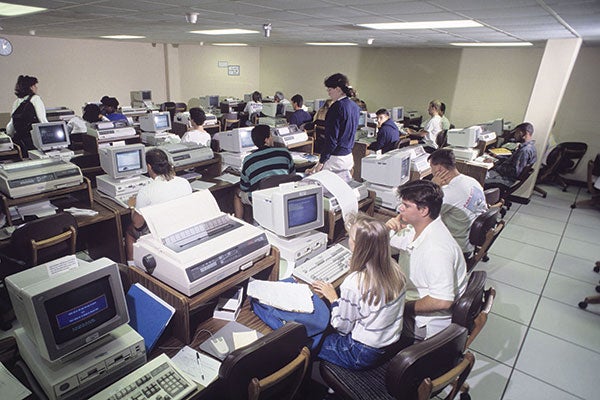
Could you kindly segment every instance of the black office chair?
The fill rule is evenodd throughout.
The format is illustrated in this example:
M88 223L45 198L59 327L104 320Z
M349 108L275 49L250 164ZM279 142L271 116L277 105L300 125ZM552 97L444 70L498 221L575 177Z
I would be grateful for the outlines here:
M598 154L594 160L589 160L587 168L587 178L586 180L588 191L591 195L591 198L574 202L571 206L572 210L580 206L592 206L598 208L600 207L600 190L594 186L595 182L597 176L600 176L600 154Z
M436 143L439 149L447 146L448 145L447 140L447 130L441 130L436 137Z
M447 385L453 385L453 389L445 400L450 400L455 397L465 381L473 366L475 358L470 352L464 353L468 333L467 329L456 324L452 324L445 329L429 339L410 346L402 350L390 361L379 367L364 371L351 371L326 361L320 361L320 372L325 382L334 390L336 399L346 399L365 400L369 399L386 400L396 399L411 400L415 399L422 400L428 399L439 394ZM460 398L469 398L466 393Z
M469 259L467 259L467 272L471 272L481 260L487 261L487 253L489 249L501 232L505 225L505 221L499 218L500 216L500 208L492 208L477 217L471 226L469 234L469 240L472 245L475 246L475 250Z
M228 355L220 366L218 379L205 390L201 392L199 398L204 399L243 400L266 399L281 400L292 399L298 390L308 367L309 360L308 339L304 325L294 322L288 322L282 327L262 337L248 345L233 351Z
M506 208L502 208L500 212L503 217L512 205L511 197L512 193L516 192L527 180L531 176L534 171L533 165L526 165L523 169L520 175L518 176L516 181L510 186L505 185L501 183L485 183L485 189L498 188L500 191L500 197L504 202Z
M561 175L574 172L587 150L587 144L580 142L564 142L558 144L548 155L546 159L546 163L542 165L536 181L536 185L542 183L557 183L561 186L563 191L567 191L568 185L566 181ZM540 193L545 198L547 194L544 190L536 186L534 190Z
M186 103L182 102L176 102L175 105L175 113L184 112L187 110L187 106Z
M233 113L227 113L223 114L223 117L222 130L225 131L235 128L239 128L240 126L240 120L239 116L237 112Z
M163 102L160 107L160 111L168 111L170 114L171 122L172 120L173 122L176 111L176 103L174 102Z

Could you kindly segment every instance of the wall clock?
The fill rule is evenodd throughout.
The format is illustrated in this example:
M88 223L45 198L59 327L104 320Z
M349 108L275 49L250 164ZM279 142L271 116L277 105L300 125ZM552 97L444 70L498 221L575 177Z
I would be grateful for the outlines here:
M7 56L11 54L13 50L12 44L11 43L8 39L0 37L0 56Z

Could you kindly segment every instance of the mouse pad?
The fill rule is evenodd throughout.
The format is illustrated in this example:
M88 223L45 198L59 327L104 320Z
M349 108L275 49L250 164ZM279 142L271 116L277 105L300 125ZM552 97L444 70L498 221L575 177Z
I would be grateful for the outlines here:
M228 354L220 355L213 347L210 342L210 338L223 337L229 349L229 352L231 352L235 349L233 339L233 332L246 332L254 330L246 326L235 321L231 321L226 325L222 328L216 332L210 337L202 343L200 344L199 349L206 353L207 353L219 360L223 361ZM263 336L263 334L257 331L257 337L259 338Z

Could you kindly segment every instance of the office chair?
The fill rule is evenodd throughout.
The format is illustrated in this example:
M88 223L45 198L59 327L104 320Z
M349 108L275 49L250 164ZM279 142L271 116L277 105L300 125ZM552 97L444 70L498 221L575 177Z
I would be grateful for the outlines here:
M471 272L480 260L488 261L487 256L487 252L505 226L505 221L498 218L501 212L501 208L492 208L477 217L471 226L469 234L469 240L471 244L475 246L475 250L470 258L466 260L467 264L467 272Z
M171 120L173 122L176 111L176 103L174 102L163 102L160 107L160 111L168 111L170 114Z
M600 302L600 295L594 295L592 296L588 296L582 301L578 303L578 306L582 309L586 309L588 304L599 304ZM594 272L600 272L600 261L596 261L594 268L593 267ZM600 293L600 285L599 285L595 287L595 291Z
M579 142L564 142L558 144L548 155L546 159L546 163L541 166L536 182L536 184L543 183L557 183L561 186L563 191L566 192L568 185L565 180L561 175L574 172L587 150L587 144ZM544 190L536 186L534 190L539 193L545 198L547 194Z
M397 143L397 144L396 148L401 149L399 148L408 147L410 144L411 139L407 137L403 138L401 138Z
M411 400L415 399L424 400L437 395L447 386L452 384L453 388L446 400L453 399L471 371L475 358L470 352L464 353L465 346L467 339L467 329L456 324L451 324L445 329L429 339L410 346L402 350L388 362L373 369L362 371L351 371L326 361L320 361L320 372L324 380L335 392L335 399L378 400L396 399ZM467 392L461 398L469 398Z
M238 129L240 126L240 119L238 113L224 113L222 119L223 117L223 131L229 130L237 127Z
M323 148L325 140L325 122L326 121L317 119L314 126L315 134L314 152L318 154L320 154Z
M510 196L522 186L525 182L532 174L534 170L533 165L526 165L523 169L520 175L518 176L516 181L510 186L505 185L500 183L496 183L486 184L484 188L487 189L495 188L499 188L500 192L500 198L503 200L506 207L501 209L501 214L503 218L507 210L509 210L512 205L512 202Z
M5 249L4 253L0 253L0 329L10 329L10 323L14 317L8 294L4 285L4 279L8 276L26 269L55 259L63 256L76 253L77 223L74 217L68 213L59 213L54 215L29 222L16 229L11 236L9 245Z
M180 102L176 102L175 105L175 113L183 112L187 111L187 107L186 103Z
M447 146L447 130L441 130L436 137L436 143L439 149Z
M596 177L600 175L600 154L598 154L595 160L589 160L587 168L587 179L586 179L588 191L592 197L589 199L577 201L572 204L571 207L573 210L579 206L587 206L600 207L600 190L596 189L594 185Z
M210 385L208 390L201 392L201 398L213 399L217 398L225 400L292 399L298 390L308 368L310 353L307 346L308 339L304 325L294 322L288 322L282 327L260 338L254 342L230 353L221 364L217 381Z
M496 187L497 188L492 188L484 190L484 194L486 199L486 203L488 206L488 208L501 208L504 204L503 199L500 198L500 189Z

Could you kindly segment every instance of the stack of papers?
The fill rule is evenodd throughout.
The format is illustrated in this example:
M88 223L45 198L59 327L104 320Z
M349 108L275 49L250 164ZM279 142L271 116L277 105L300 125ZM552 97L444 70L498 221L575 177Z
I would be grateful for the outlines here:
M21 217L32 215L40 218L42 217L56 214L57 207L51 204L49 200L44 201L29 203L17 206L17 210Z
M314 310L314 305L312 301L312 293L308 285L298 283L270 281L253 280L248 283L247 294L262 303L282 310L306 313L312 313Z

